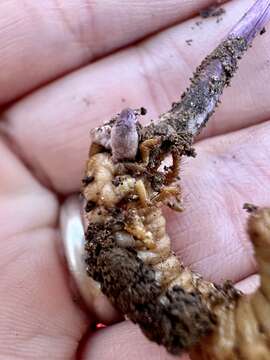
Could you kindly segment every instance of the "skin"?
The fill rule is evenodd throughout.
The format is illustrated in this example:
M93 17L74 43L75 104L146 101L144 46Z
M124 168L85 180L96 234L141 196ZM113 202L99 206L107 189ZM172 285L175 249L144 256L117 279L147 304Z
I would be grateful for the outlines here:
M70 291L68 274L57 251L58 231L58 215L63 198L79 190L89 144L89 130L126 107L137 108L143 105L150 110L143 120L147 121L168 109L169 105L187 85L192 71L202 58L213 49L253 1L228 1L223 20L217 24L215 19L207 19L199 26L194 23L201 18L193 18L195 12L207 5L212 4L210 0L183 1L178 0L162 1L131 1L105 1L99 5L95 2L77 1L61 2L24 0L1 1L0 10L0 105L2 110L0 124L0 233L1 241L0 264L0 359L138 359L174 359L162 349L146 340L137 327L127 322L119 322L96 332L89 330L93 318L75 303ZM223 102L196 145L198 157L184 161L181 174L186 211L180 215L167 210L168 227L175 251L195 270L200 272L208 279L218 281L229 278L248 290L254 284L256 268L250 244L244 231L247 214L241 209L244 201L264 206L270 203L269 187L270 173L269 147L270 143L270 107L269 103L270 85L270 30L258 38L241 63L239 71L224 95ZM193 42L190 47L185 40L191 38ZM121 30L128 24L130 31Z

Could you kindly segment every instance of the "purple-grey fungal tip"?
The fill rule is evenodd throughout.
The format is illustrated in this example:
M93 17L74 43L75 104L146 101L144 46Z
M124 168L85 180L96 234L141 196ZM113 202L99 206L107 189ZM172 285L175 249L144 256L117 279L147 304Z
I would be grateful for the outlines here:
M111 135L111 146L113 158L114 161L124 160L125 159L130 160L134 160L136 156L138 148L138 144L139 140L136 123L137 119L136 113L130 108L126 108L121 112L112 128Z
M237 37L243 37L247 42L247 44L251 44L252 41L258 32L259 33L270 19L270 0L257 0L251 8L247 12L231 31L228 36Z

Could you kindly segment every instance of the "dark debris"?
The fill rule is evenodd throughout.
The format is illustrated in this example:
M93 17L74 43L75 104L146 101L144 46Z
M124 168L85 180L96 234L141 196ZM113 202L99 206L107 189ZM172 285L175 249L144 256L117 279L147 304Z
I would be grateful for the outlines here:
M266 33L266 28L265 27L260 31L260 35L264 35L262 34Z
M206 8L200 11L200 16L203 18L215 17L219 17L224 14L226 12L224 8L220 7L217 5L213 5L211 6Z
M248 213L252 213L258 210L258 207L256 205L248 203L246 203L243 205L243 209L247 211Z

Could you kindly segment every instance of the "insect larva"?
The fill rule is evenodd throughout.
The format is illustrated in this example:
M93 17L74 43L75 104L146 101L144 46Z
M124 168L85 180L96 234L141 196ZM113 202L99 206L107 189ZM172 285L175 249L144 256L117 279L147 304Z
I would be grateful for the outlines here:
M218 326L213 334L204 340L197 348L192 351L192 359L214 359L216 360L229 359L265 360L270 359L270 288L269 284L270 268L270 208L256 210L250 216L248 224L248 232L253 243L261 280L261 284L255 293L250 296L242 296L231 302L227 308L219 305L214 309L217 316L218 322Z
M166 185L158 192L153 190L150 182L144 172L139 176L138 169L134 170L136 175L131 174L129 166L124 174L125 162L120 166L114 162L112 156L105 151L91 156L87 164L86 177L91 177L92 181L84 186L83 193L87 202L95 202L97 206L85 214L88 224L86 249L88 253L88 272L93 278L101 283L101 288L119 310L141 325L142 329L154 340L165 345L172 353L177 353L184 348L195 344L201 336L207 334L212 327L214 320L211 315L208 307L202 304L199 292L193 294L194 286L202 282L200 277L186 270L171 252L170 241L165 228L166 223L160 208L162 203L157 195L165 191L166 196L160 198L166 202L167 198L172 196L170 191L166 193ZM179 305L179 321L171 320L171 330L168 331L167 313L176 311L175 305L168 310L167 301L171 302L173 297L173 302ZM140 303L149 306L152 313L147 316L141 311L137 309ZM158 313L163 315L158 325L148 329L149 319L156 321ZM188 317L183 316L181 309L188 308L192 311L185 312ZM195 327L190 320L190 316L195 317L197 322ZM149 201L145 202L144 197L146 193ZM183 290L183 285L187 287L187 291ZM144 192L139 188L144 186ZM114 289L109 290L112 285Z
M165 228L166 223L160 208L162 202L155 202L146 206L141 200L135 185L137 181L143 180L149 197L156 195L149 183L144 177L134 177L130 174L124 174L121 166L121 175L124 183L114 185L114 180L119 174L118 166L114 164L110 154L104 152L94 155L89 161L86 176L91 176L94 180L84 187L85 198L89 201L96 201L96 208L86 214L90 225L91 236L95 236L92 225L100 225L99 231L101 234L101 228L106 229L105 237L111 237L109 248L116 250L123 247L136 252L136 258L141 259L144 266L152 269L154 277L153 281L158 288L158 298L166 310L169 293L178 290L183 291L182 298L175 306L175 310L187 301L186 296L196 294L195 306L202 310L204 329L196 329L198 318L194 319L193 307L189 308L190 313L186 314L189 318L189 334L191 341L182 342L183 328L174 337L174 342L178 335L178 344L172 344L167 339L165 344L171 353L177 353L183 348L189 348L192 359L270 359L269 341L270 337L270 309L270 288L268 281L270 266L270 210L264 209L258 210L252 214L249 223L249 233L254 244L262 281L261 287L250 298L241 296L239 292L228 283L221 287L203 280L199 275L192 272L183 266L171 251L170 240ZM118 298L104 288L104 279L110 272L113 279L114 270L111 262L110 267L105 269L103 263L103 269L106 273L100 274L95 278L101 282L102 288L116 306L122 311L131 304L118 305ZM93 256L90 252L92 239L87 244L89 255L89 266L93 264ZM137 315L126 313L129 317L140 324L144 330L145 324L141 324ZM201 336L205 335L211 330L214 325L214 332L199 343ZM151 339L151 333L155 333L156 329L150 328L145 332ZM92 275L98 269L88 268L88 272ZM181 316L177 319L179 327L183 326ZM125 265L123 262L121 276L125 276ZM128 202L129 207L122 201L128 198L133 199ZM151 305L157 305L158 301L151 299ZM162 342L156 334L152 339ZM125 297L125 301L133 302L130 297ZM149 236L154 243L149 246ZM118 207L119 214L115 214L115 207ZM192 334L192 327L197 330ZM131 308L137 309L134 303ZM145 284L139 284L143 289ZM117 280L121 285L121 278ZM129 291L136 291L131 287ZM184 319L185 326L188 319Z

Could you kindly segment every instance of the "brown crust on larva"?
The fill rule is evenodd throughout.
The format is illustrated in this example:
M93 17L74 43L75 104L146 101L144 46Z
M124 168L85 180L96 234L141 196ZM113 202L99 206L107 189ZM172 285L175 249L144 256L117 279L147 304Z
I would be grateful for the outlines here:
M168 351L174 354L179 354L182 350L194 346L202 336L209 334L215 323L215 317L210 312L208 308L202 304L200 296L195 293L187 293L179 286L175 286L164 293L156 280L155 272L151 266L146 265L137 256L133 249L124 249L116 247L112 236L106 228L90 224L87 233L87 243L86 248L88 253L87 264L88 274L101 284L101 288L118 310L129 317L133 322L138 324L149 339L166 347Z

